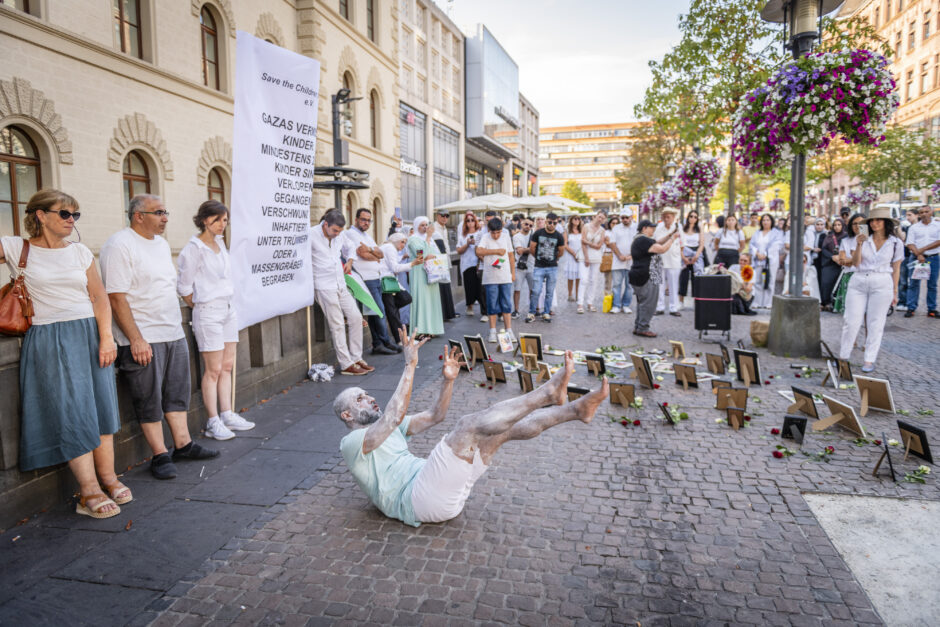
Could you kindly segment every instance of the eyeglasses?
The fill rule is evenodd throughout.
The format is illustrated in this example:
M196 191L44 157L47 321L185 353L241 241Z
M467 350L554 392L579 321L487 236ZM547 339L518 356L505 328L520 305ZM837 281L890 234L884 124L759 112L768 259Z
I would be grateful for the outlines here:
M54 213L58 215L62 220L67 220L71 218L76 221L80 220L81 213L80 211L72 212L62 209L57 210L49 209L42 210L46 213Z
M359 221L361 221L367 223L371 223L373 218L361 217L356 219Z
M137 213L147 214L151 214L160 217L169 216L169 212L166 210L157 210L155 211L138 211Z

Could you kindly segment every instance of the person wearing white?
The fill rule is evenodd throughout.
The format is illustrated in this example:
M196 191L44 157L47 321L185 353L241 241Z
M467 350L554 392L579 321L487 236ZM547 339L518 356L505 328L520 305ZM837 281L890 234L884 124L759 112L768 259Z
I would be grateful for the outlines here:
M494 216L487 224L487 233L483 235L476 249L477 256L482 260L483 268L482 283L485 290L490 331L488 340L493 343L497 342L497 316L501 316L506 330L511 340L515 341L511 326L512 300L511 292L515 277L515 257L510 236L507 230L503 228L502 220Z
M362 316L345 283L344 273L352 268L352 260L348 260L345 268L341 260L341 252L346 242L343 230L346 220L338 210L332 209L325 213L321 222L311 229L311 246L315 299L326 316L341 374L359 376L375 370L362 360ZM348 323L348 341L346 328Z
M584 229L581 241L583 259L581 261L581 280L578 288L577 313L584 313L585 309L592 312L597 312L594 301L602 283L600 269L606 237L604 226L607 217L605 212L601 211L594 215L592 219Z
M473 304L478 301L481 306L481 313L486 313L483 311L484 297L482 291L481 276L477 271L480 261L475 252L476 245L484 233L479 225L479 220L472 212L466 211L462 225L458 231L457 250L459 257L459 270L462 276L465 294L466 312L470 316L474 315Z
M689 287L694 277L703 274L705 265L703 256L704 248L704 238L699 223L699 213L693 210L687 214L685 223L682 228L681 240L682 246L682 268L679 275L679 286L678 290L680 303L680 308L684 308L685 303L684 298L689 292Z
M716 251L714 260L714 264L722 264L726 267L739 263L739 256L745 245L745 239L737 222L737 218L733 215L729 215L725 218L724 225L715 235L712 245Z
M576 301L583 272L582 229L582 219L576 215L569 218L565 234L565 253L563 257L564 271L568 287L568 302Z
M662 213L663 221L658 224L652 238L659 243L674 232L680 232L680 237L674 239L667 250L661 256L664 276L659 288L659 294L657 306L657 313L663 313L665 309L665 299L667 287L669 292L669 315L680 316L678 295L679 283L679 277L682 267L682 237L677 220L678 211L673 208L665 208Z
M765 214L759 218L758 229L753 235L750 241L750 249L755 275L753 303L754 308L763 309L771 309L779 260L779 251L782 243L779 238L779 232L775 230L773 217L769 214Z
M628 304L632 301L632 291L628 278L628 272L633 260L630 254L632 242L636 235L637 231L636 225L632 224L632 213L625 211L621 216L621 223L616 225L611 229L607 242L613 254L611 273L613 298L610 313L633 313Z
M928 311L928 316L937 318L940 314L937 309L937 283L940 266L940 222L933 219L933 210L925 204L919 211L920 221L911 225L908 231L906 246L912 254L910 264L927 264L930 270L926 288L926 303ZM920 280L909 280L906 305L907 311L904 317L912 317L918 305L920 290Z
M201 234L192 237L180 253L177 261L178 269L177 292L192 309L192 330L205 365L201 385L202 397L208 416L206 436L220 441L235 438L233 431L246 431L255 427L255 423L246 420L232 410L232 374L238 337L237 319L232 303L234 293L229 256L223 234L229 219L229 210L217 200L208 200L201 204L193 220Z
M527 294L531 293L533 284L534 260L528 252L533 223L530 219L524 218L520 223L520 229L512 235L512 243L516 257L516 275L513 285L513 319L518 317L520 299L522 290Z
M846 360L850 357L855 340L864 319L867 319L867 335L865 344L863 372L871 372L878 355L889 308L897 303L900 264L904 256L904 245L894 234L897 222L891 217L889 208L879 208L872 210L867 220L870 236L860 232L855 238L857 244L850 262L857 268L847 290L839 357Z
M423 263L418 259L410 261L401 261L401 252L405 249L407 238L403 233L393 232L379 248L384 255L379 263L381 282L395 278L398 282L400 292L388 292L383 289L381 295L387 324L392 337L399 335L401 329L406 325L402 324L400 306L402 296L407 296L410 303L410 295L399 277L405 275L410 271L411 267Z

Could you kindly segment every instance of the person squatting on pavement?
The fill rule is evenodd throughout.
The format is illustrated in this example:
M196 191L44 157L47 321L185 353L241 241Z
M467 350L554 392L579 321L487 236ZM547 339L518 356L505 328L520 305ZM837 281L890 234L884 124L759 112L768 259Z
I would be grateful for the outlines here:
M598 406L608 396L609 386L605 377L600 388L571 403L565 403L568 382L574 370L573 353L567 351L564 366L545 384L525 395L510 399L460 418L453 429L441 438L427 459L416 457L408 449L408 438L442 422L446 416L460 367L457 350L444 352L443 387L433 408L413 415L407 415L420 346L425 342L408 337L403 327L401 334L406 366L398 387L383 412L373 397L359 387L347 388L335 398L333 409L350 430L340 443L342 455L358 485L383 514L412 526L451 520L460 514L475 482L484 474L496 452L505 442L534 438L550 427L574 420L590 423Z
M126 382L141 429L153 453L150 469L156 479L172 479L178 475L173 460L202 460L218 456L220 452L205 448L192 441L187 422L187 413L191 394L189 352L182 326L182 319L177 290L177 275L169 245L163 237L169 214L158 195L138 195L131 199L128 209L129 226L111 236L99 252L105 288L112 308L118 351L116 363ZM162 422L165 417L174 443L172 460L165 443Z

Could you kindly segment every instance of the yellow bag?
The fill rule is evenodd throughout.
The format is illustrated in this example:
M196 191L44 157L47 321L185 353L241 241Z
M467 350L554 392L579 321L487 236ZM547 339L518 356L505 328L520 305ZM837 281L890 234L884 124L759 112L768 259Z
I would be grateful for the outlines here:
M605 294L603 301L602 310L603 313L608 313L612 309L613 299L613 295L608 293L609 294Z

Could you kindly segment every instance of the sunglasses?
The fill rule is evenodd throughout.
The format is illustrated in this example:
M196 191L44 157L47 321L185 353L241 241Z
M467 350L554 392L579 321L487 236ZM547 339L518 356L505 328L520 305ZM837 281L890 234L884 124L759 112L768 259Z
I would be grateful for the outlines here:
M80 211L72 212L62 209L57 210L49 209L42 210L46 213L54 213L58 215L62 220L67 220L71 218L76 221L80 220L81 213Z

